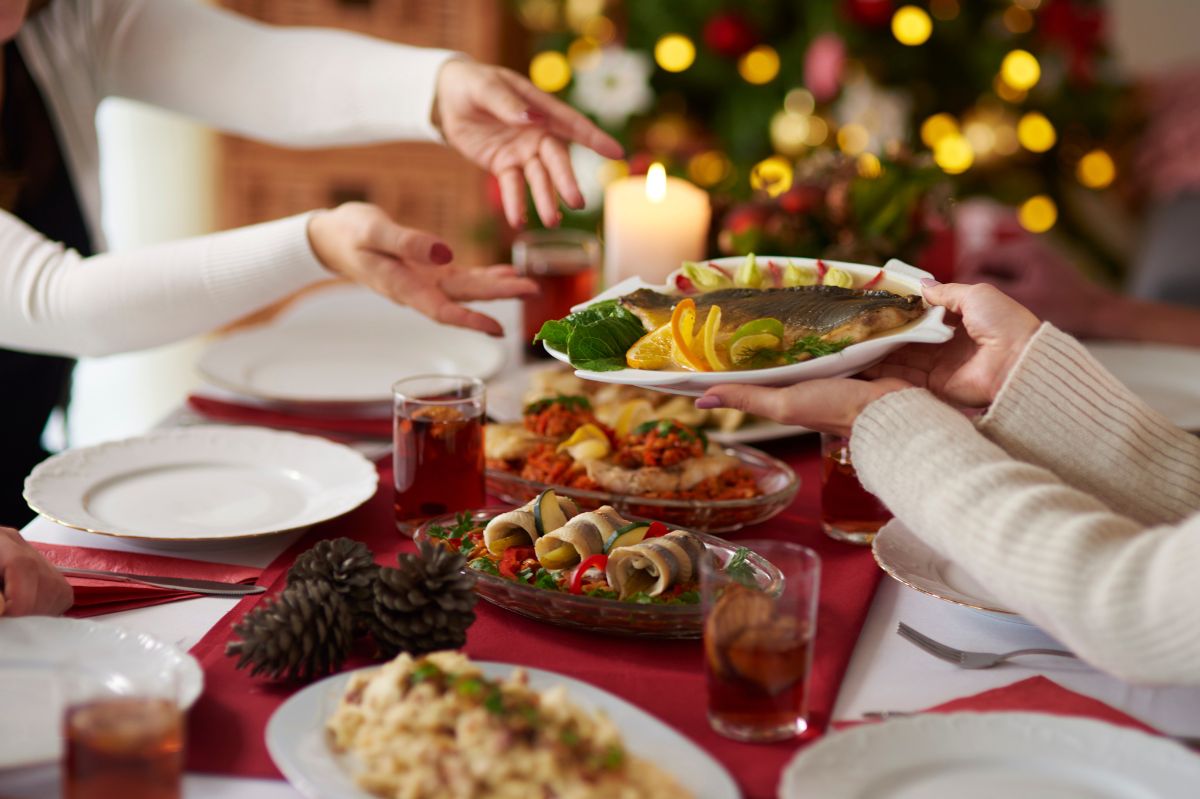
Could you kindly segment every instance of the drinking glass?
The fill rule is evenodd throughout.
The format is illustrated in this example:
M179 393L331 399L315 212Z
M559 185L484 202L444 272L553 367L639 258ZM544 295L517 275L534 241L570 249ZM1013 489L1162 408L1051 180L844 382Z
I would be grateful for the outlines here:
M394 384L394 458L395 516L398 529L410 536L422 520L437 515L482 507L485 503L483 432L486 390L483 382L475 378L455 375L425 375L404 379Z
M785 740L806 732L808 725L808 690L816 630L820 561L815 551L790 541L745 541L738 544L750 551L749 563L773 566L783 578L771 580L763 568L737 567L732 553L722 553L702 562L701 584L709 722L718 733L740 741L761 742Z
M821 521L825 533L836 540L862 545L870 545L876 533L893 515L877 498L862 487L851 459L848 438L822 432L821 437Z
M137 677L91 671L85 667L72 667L61 673L65 702L64 725L63 798L68 799L174 799L180 798L185 746L184 714L179 705L181 687L178 672L141 670Z
M521 233L514 242L512 252L513 264L519 273L534 280L538 285L539 293L522 297L523 333L527 353L534 357L548 357L541 344L533 345L533 339L545 321L561 318L569 314L572 307L589 299L596 293L601 256L600 245L596 236L582 231L567 229L530 231Z

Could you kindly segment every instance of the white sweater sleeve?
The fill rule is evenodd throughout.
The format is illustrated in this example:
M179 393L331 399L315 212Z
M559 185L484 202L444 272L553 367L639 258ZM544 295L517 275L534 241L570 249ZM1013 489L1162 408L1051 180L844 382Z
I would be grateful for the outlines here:
M968 571L1000 601L1037 623L1098 668L1135 682L1200 684L1200 582L1194 578L1200 560L1200 516L1192 515L1175 525L1150 527L1112 511L1100 499L1065 484L1045 468L1019 461L982 436L966 418L922 389L892 393L870 404L855 422L851 452L864 486L878 495L899 518L928 543ZM1129 477L1137 480L1146 464L1127 464L1135 470Z
M404 46L357 34L324 29L272 27L193 0L90 0L92 54L101 95L118 95L177 111L227 131L286 146L305 147L361 144L402 139L435 140L439 137L430 120L438 71L455 52Z
M118 253L85 258L44 237L7 212L0 214L0 346L36 352L80 356L96 356L159 345L206 331L236 319L315 281L331 277L311 252L307 236L308 214L245 228Z

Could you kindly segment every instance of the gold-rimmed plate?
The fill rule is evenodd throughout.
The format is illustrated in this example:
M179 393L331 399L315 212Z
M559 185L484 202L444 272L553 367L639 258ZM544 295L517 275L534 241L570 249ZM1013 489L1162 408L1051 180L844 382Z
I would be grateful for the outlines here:
M1031 623L995 599L963 568L934 550L898 520L893 519L876 534L872 546L873 555L879 566L891 577L901 583L922 593L994 618L1022 624Z
M319 437L255 427L218 425L158 430L144 435L63 452L38 465L26 479L24 496L31 508L53 521L81 531L124 538L144 545L171 548L227 542L296 530L344 514L369 499L377 488L377 472L370 462L352 449Z

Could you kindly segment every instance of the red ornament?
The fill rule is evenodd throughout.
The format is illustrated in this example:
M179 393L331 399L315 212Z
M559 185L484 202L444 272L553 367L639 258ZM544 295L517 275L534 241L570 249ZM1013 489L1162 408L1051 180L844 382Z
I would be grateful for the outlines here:
M746 19L736 12L722 12L712 17L706 24L703 30L703 39L707 47L719 55L727 58L736 59L750 50L759 43L760 38L758 34Z
M1043 41L1064 51L1067 57L1069 75L1074 84L1089 85L1094 80L1095 62L1104 40L1106 19L1103 9L1070 0L1051 0L1038 14L1038 30Z
M893 15L894 7L892 0L844 0L843 5L846 16L854 22L861 25L878 27L888 25Z
M653 154L645 151L642 151L632 154L628 160L629 174L634 175L643 175L647 173L651 165L657 160Z

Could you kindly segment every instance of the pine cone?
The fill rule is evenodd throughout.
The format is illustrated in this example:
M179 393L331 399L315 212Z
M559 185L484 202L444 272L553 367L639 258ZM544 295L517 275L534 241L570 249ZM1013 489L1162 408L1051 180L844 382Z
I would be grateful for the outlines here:
M446 548L423 541L418 543L419 554L400 554L397 568L381 567L375 587L375 617L372 623L372 632L383 654L390 657L401 651L417 654L443 649L462 647L465 642L467 629L476 618L472 609L477 598L473 590L476 579L474 573L462 572L466 558Z
M266 601L245 615L233 629L240 639L227 644L226 655L238 657L237 669L252 663L252 676L264 673L274 680L283 678L306 680L333 672L341 665L351 648L354 637L354 619L347 601L327 582L303 581L289 586L274 599Z
M307 580L330 583L331 587L345 598L357 619L364 620L373 613L374 597L374 583L379 567L375 564L373 555L365 544L346 537L321 541L299 556L289 571L287 577L288 586Z

